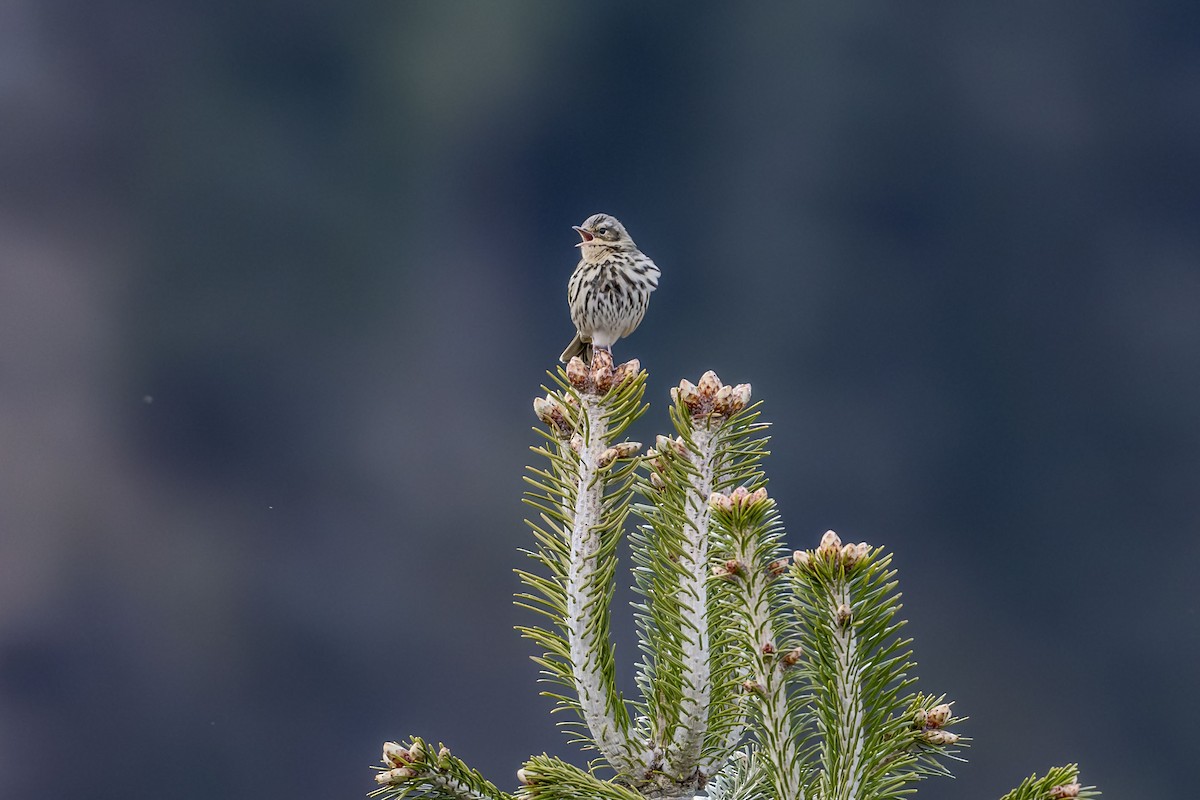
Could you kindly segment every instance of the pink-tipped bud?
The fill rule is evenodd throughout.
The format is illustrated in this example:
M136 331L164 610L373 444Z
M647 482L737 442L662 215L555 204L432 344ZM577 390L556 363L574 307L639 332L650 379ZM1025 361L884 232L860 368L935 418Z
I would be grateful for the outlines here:
M732 580L733 576L727 567L722 564L712 565L711 570L712 577L722 580Z
M577 454L581 453L583 449L583 440L581 435L576 434L571 437L569 444L570 448Z
M533 405L535 413L541 421L548 425L553 431L557 435L561 438L565 437L573 428L567 410L555 396L551 395L541 398L534 398Z
M768 494L765 487L761 487L748 495L747 504L750 505L765 502L768 498Z
M661 491L665 488L665 483L661 476L657 473L651 473L649 479L651 484L656 490Z
M678 387L677 401L691 408L698 404L700 397L696 386L686 379L682 379Z
M783 664L788 667L796 665L801 659L803 655L802 647L797 647L783 654L780 659Z
M598 466L602 468L607 467L617 459L628 458L638 452L642 446L640 442L620 442L602 451L598 461Z
M583 390L587 387L589 376L589 371L582 359L576 356L569 361L565 369L566 375L569 383L577 390Z
M919 730L923 729L927 726L928 718L928 712L923 709L919 709L914 714L913 727Z
M959 736L951 732L935 729L928 729L921 736L927 743L937 746L941 746L952 745L958 741Z
M844 628L849 624L852 618L852 611L850 606L845 603L841 603L837 608L835 612L835 620L837 625Z
M415 739L409 748L410 758L411 761L420 761L424 756L424 743L419 739Z
M451 756L451 752L449 748L444 745L442 745L439 749L437 757L439 765L445 765L449 760Z
M785 557L769 562L768 567L769 574L773 577L779 577L785 573L791 563L791 559Z
M730 496L731 500L735 506L741 507L745 505L745 501L750 492L743 486L739 486L733 490Z
M768 641L762 644L761 648L761 652L765 655L770 655L775 653L776 649L774 643Z
M638 453L642 447L642 443L634 441L626 441L614 445L614 449L618 451L618 458L628 458Z
M640 372L640 362L636 359L632 359L617 367L613 375L613 387L618 387L626 381L635 376Z
M703 374L699 382L696 387L699 394L706 398L714 398L716 394L722 386L721 381L714 371L710 370Z
M594 357L593 362L591 376L598 394L603 395L607 393L612 387L614 382L614 373L610 356L606 362Z
M727 571L731 574L738 574L744 571L744 565L736 559L729 559L724 564Z
M817 555L825 557L835 557L840 555L842 544L840 537L833 531L829 530L823 536L817 551Z
M726 511L731 511L733 507L733 503L730 497L720 492L713 492L709 497L709 506L715 510Z
M803 569L809 567L813 555L811 551L803 550L796 550L793 554L793 559L794 563Z
M405 767L412 758L410 751L401 746L398 742L388 741L383 743L382 752L382 762L394 768Z
M1078 797L1082 786L1077 782L1051 787L1049 795L1052 800L1067 800Z
M734 386L728 404L728 413L731 415L739 412L749 405L751 397L751 384L739 384Z
M758 681L752 680L745 680L741 685L745 693L762 695L765 694L764 687Z
M733 387L729 385L722 385L716 392L713 399L714 410L721 414L725 415L729 415L729 404L733 391Z
M928 710L927 717L927 724L932 727L939 728L945 725L951 718L951 708L949 704L943 703Z
M854 566L858 560L858 553L857 546L851 543L847 543L841 547L841 559L844 565L848 567Z
M593 350L592 367L593 374L597 369L606 369L611 372L614 367L611 351L607 349L596 348Z
M537 775L527 768L520 768L517 772L518 781L523 785L532 785L536 776Z
M375 781L381 785L397 784L415 776L416 772L412 768L402 767L380 772L375 775Z

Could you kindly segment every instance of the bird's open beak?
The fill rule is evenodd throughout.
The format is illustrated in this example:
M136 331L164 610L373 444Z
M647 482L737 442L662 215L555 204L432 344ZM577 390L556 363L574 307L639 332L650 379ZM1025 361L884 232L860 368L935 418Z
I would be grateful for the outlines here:
M585 229L579 226L572 226L575 231L581 236L581 241L574 246L580 247L590 242L595 238L594 235Z

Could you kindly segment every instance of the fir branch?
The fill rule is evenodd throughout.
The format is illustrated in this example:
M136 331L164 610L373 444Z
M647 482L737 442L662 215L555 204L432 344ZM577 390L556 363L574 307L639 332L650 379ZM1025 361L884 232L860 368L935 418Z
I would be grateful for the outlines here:
M681 779L698 766L707 728L711 688L711 654L708 612L709 606L707 589L709 513L705 499L713 484L720 438L715 431L699 429L693 431L691 457L695 470L690 473L684 501L684 519L677 556L679 569L680 663L681 696L675 725L664 747L664 771Z
M710 516L707 499L710 492L735 480L760 478L756 465L763 452L762 441L751 438L764 427L755 423L757 412L747 410L750 386L724 386L713 372L707 372L696 386L684 381L673 392L672 418L678 437L661 437L647 456L653 470L643 493L651 502L636 509L647 522L632 536L636 587L647 601L638 607L638 620L645 656L637 678L647 700L646 735L655 746L658 768L682 787L702 787L709 776L721 766L741 737L741 706L733 677L730 636L716 625L720 615L709 592Z
M501 791L458 758L452 755L447 747L440 745L435 753L424 740L414 736L407 748L395 742L385 742L383 748L383 767L377 767L376 782L381 785L368 796L392 800L401 800L405 798L436 800L514 800L513 796Z
M843 545L839 537L830 530L815 551L796 551L791 576L803 643L809 654L809 677L817 726L822 736L819 748L823 771L820 781L820 796L833 800L900 797L911 783L930 774L946 774L940 759L954 757L955 748L966 742L943 728L958 721L950 716L948 705L937 711L936 724L930 724L926 710L918 725L912 709L923 696L903 693L912 685L909 640L900 638L899 601L890 555L865 543Z
M543 754L529 759L517 774L522 785L516 795L517 800L579 800L586 798L597 800L643 800L643 796L635 791L615 782L601 780L590 773L556 758Z
M764 488L749 492L741 486L730 495L715 493L709 499L714 512L716 540L729 559L713 566L713 576L723 581L731 593L732 624L743 651L750 678L742 685L756 702L755 731L770 780L773 796L782 800L804 799L804 776L797 745L798 724L794 718L788 686L788 672L800 661L800 649L794 645L784 613L783 582L778 580L789 560L782 560L781 529L778 515Z
M727 763L714 777L706 788L708 800L766 800L779 797L772 794L772 787L766 766L760 752L752 748L746 751L735 753L730 757Z
M971 740L951 732L949 728L963 722L967 718L954 716L950 704L944 701L946 697L916 693L909 695L907 710L897 719L890 722L888 735L893 743L893 755L881 761L880 785L900 795L903 786L915 780L932 776L951 776L945 760L964 761L955 754L955 747L966 747Z
M584 419L583 445L580 454L579 480L570 539L565 589L566 609L564 624L568 632L569 654L583 716L599 748L618 769L627 768L621 761L622 735L627 725L622 706L609 702L613 692L613 682L607 668L612 660L611 647L607 635L608 587L603 560L602 519L604 508L604 482L598 479L600 454L606 449L603 410L596 398L587 397L582 404Z
M517 603L541 613L555 623L550 627L522 626L522 633L545 649L544 655L535 659L547 680L573 689L574 696L545 692L559 701L560 707L574 710L587 728L577 740L591 742L619 774L635 776L645 772L647 757L631 735L628 710L616 687L615 664L610 632L617 549L629 508L637 443L615 440L645 409L641 402L646 379L635 359L614 371L609 354L598 350L590 369L576 358L554 376L559 389L535 401L535 411L546 424L555 447L534 449L550 462L550 470L531 469L526 479L535 489L526 493L526 503L539 511L539 523L527 520L540 548L528 554L549 572L549 577L519 570L523 582L533 591L518 595Z
M728 761L745 739L747 726L746 714L747 696L743 694L736 694L731 702L723 707L718 706L713 715L713 735L699 768L702 775L713 775L728 765ZM728 680L723 674L720 680L713 681L720 686L736 685L735 691L741 691L742 687L739 682ZM734 661L730 660L729 674L736 676L732 670Z
M861 672L864 668L853 626L850 590L844 581L837 581L828 613L831 618L832 641L834 645L835 687L836 741L826 748L834 757L826 758L835 794L827 795L833 800L855 800L859 797L864 776L863 751L866 733L863 727L864 705L861 693Z
M1099 796L1099 792L1093 786L1081 786L1078 780L1078 767L1075 763L1051 768L1046 775L1040 778L1035 774L1026 779L1016 788L1004 796L1001 800L1072 800L1076 798L1083 800Z

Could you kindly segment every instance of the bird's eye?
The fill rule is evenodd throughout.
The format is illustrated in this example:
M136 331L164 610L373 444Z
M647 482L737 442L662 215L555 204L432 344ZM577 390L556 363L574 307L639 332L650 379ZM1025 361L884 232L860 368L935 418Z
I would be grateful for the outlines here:
M597 233L601 235L605 235L609 232L609 228L606 226L602 226L597 229Z

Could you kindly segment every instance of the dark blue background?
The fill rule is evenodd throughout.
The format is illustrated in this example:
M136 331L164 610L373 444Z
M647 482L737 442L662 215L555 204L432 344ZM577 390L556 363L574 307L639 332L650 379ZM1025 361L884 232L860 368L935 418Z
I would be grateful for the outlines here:
M576 223L598 210L618 215L664 272L645 324L616 350L649 368L651 411L632 433L646 442L664 428L668 386L712 368L730 382L750 381L776 427L768 470L794 546L812 547L827 527L895 550L925 690L949 693L976 743L957 779L923 786L923 798L997 797L1031 772L1074 759L1112 797L1186 796L1196 752L1200 642L1200 15L1194 2L679 4L519 2L353 3L11 0L0 13L0 797L361 797L382 740L417 733L446 743L506 789L529 753L572 753L537 695L530 647L510 630L530 617L509 605L526 533L519 499L535 390L571 333L564 298ZM618 607L618 655L634 658L630 613Z

